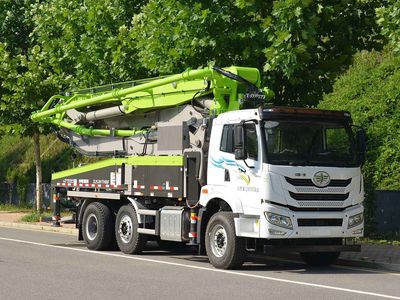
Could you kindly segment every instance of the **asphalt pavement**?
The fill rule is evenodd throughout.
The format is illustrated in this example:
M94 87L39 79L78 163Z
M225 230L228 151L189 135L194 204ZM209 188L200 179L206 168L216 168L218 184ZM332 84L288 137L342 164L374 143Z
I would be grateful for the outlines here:
M369 268L390 271L400 272L400 246L398 245L363 243L360 252L342 252L336 264L347 266ZM21 222L20 220L24 213L0 211L0 227L13 228L48 231L52 232L56 232L78 236L78 231L75 227L75 224L64 222L61 227L53 227L51 222L41 222L31 223ZM286 253L281 255L287 259L301 260L299 255Z
M309 268L302 263L276 259L256 259L244 265L243 269L234 271L217 270L210 265L206 257L197 255L189 250L160 251L153 243L141 256L126 255L116 251L105 251L99 252L87 250L82 242L78 242L74 236L55 233L17 229L0 228L0 299L163 299L332 299L400 299L400 273L395 273L366 269L340 266Z

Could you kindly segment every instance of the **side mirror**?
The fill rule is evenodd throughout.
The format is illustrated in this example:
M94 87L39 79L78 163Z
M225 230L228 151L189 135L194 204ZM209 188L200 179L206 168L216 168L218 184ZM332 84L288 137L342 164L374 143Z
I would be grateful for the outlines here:
M366 144L366 135L365 130L361 127L359 127L356 132L356 137L357 149L359 156L359 157L361 164L364 164L365 160Z
M247 159L247 153L245 149L245 140L246 140L245 136L245 132L244 125L242 124L238 124L234 126L234 147L235 159L238 160L243 160Z
M235 149L235 159L238 160L243 160L247 159L247 154L245 150L243 149Z

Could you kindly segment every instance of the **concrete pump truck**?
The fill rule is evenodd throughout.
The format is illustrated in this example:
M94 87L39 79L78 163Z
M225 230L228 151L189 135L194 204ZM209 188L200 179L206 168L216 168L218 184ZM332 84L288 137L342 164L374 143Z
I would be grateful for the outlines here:
M161 245L173 241L195 246L207 255L211 264L217 268L236 268L242 265L249 253L298 252L308 264L331 264L342 251L359 251L360 247L354 243L354 238L363 236L363 181L360 169L364 159L365 137L362 129L353 125L348 112L297 108L265 106L268 89L260 90L260 74L257 69L244 67L207 67L199 70L189 70L176 75L140 80L68 92L51 97L41 110L32 114L32 120L50 124L59 138L84 155L102 157L96 162L52 174L53 200L55 204L54 222L58 224L60 217L60 198L66 197L76 203L76 226L79 230L79 239L84 241L89 249L102 250L117 244L121 251L128 254L139 254L150 240L158 240Z

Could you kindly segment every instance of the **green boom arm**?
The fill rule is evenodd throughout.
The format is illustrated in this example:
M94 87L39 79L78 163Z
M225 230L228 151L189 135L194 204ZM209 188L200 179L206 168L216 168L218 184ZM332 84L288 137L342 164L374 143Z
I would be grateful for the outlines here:
M240 109L241 105L250 84L258 89L260 84L260 75L258 70L254 68L238 67L232 67L220 69L208 67L200 70L188 70L180 74L164 77L141 80L133 82L89 89L75 92L66 95L56 95L50 98L40 111L33 113L31 117L33 121L52 124L75 132L82 135L95 136L132 136L141 131L135 128L113 129L92 128L86 124L79 125L79 120L72 120L65 112L78 109L80 113L92 112L97 108L117 111L122 114L133 114L182 105L190 102L195 97L213 93L214 102L209 112L215 115L223 112ZM101 109L96 114L101 115Z

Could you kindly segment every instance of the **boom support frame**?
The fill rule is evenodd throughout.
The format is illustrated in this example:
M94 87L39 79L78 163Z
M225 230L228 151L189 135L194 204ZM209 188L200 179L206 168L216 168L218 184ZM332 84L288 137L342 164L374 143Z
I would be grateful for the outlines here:
M93 120L105 119L120 115L137 114L174 107L190 103L199 97L212 94L212 101L205 110L210 115L217 115L223 112L240 109L246 99L245 95L249 92L248 85L252 85L258 89L260 85L260 75L258 69L243 67L231 67L223 69L207 67L199 70L187 70L180 74L164 77L136 81L129 83L133 86L120 88L124 83L72 92L64 95L56 95L50 98L41 110L32 114L31 119L37 122L48 123L84 136L105 136L128 137L147 132L141 128L97 128L93 126ZM230 79L226 74L232 74ZM231 79L238 78L244 80Z

